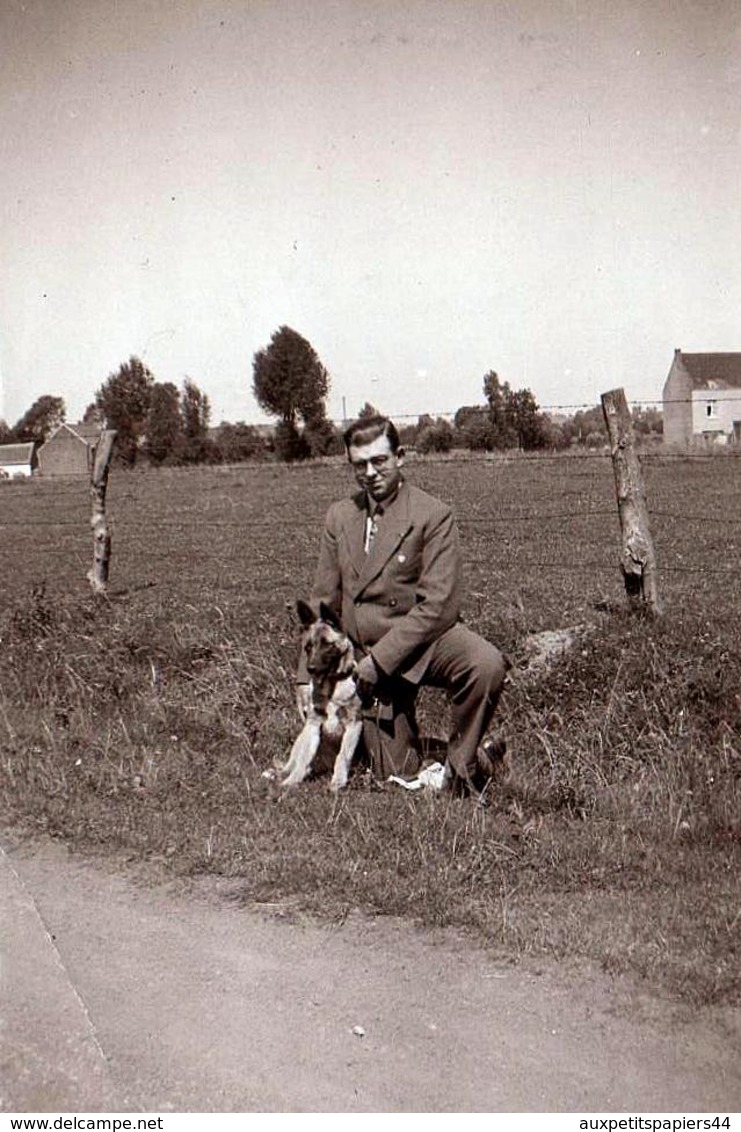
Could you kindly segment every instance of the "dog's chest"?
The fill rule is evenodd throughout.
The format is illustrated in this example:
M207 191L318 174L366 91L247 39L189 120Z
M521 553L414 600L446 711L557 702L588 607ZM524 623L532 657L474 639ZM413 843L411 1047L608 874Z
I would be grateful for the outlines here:
M357 717L357 706L358 702L355 681L349 677L336 684L331 697L322 697L325 702L316 704L323 716L322 723L322 731L331 736L340 736L349 722Z

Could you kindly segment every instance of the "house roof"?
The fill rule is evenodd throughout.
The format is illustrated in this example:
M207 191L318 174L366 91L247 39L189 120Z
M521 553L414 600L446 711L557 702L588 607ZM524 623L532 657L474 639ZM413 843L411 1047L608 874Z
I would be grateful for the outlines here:
M45 443L48 444L59 432L67 431L82 442L87 444L93 441L99 440L101 432L101 425L94 422L82 422L74 423L64 422L57 427L47 438Z
M28 442L24 443L20 443L0 445L0 465L6 466L13 465L27 465L31 463L35 446L35 442Z
M727 389L741 388L741 352L729 353L684 353L680 350L675 350L675 360L681 363L689 376L694 389L714 388Z
M95 421L71 423L69 427L85 440L99 440L104 426L100 423Z

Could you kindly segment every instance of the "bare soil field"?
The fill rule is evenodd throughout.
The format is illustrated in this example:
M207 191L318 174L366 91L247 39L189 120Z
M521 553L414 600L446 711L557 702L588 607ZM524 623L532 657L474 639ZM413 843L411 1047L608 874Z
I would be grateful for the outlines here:
M244 902L284 901L338 924L354 913L398 916L429 927L462 929L501 958L566 957L632 975L691 1004L738 1004L741 840L741 659L738 629L741 462L736 458L648 457L643 463L666 614L656 622L627 615L618 564L619 532L610 460L602 456L409 460L409 479L452 503L458 515L465 555L468 622L511 654L516 666L499 715L511 755L511 772L496 787L489 811L425 793L413 796L358 774L340 799L331 799L321 779L285 797L261 773L286 754L295 731L292 680L299 639L293 604L309 590L324 509L352 487L343 462L112 473L108 500L114 543L109 600L93 600L84 577L93 557L85 483L0 484L0 619L0 802L4 818L21 831L51 833L75 846L111 850L155 863L169 874L238 878ZM553 663L528 671L526 642L534 633L577 628L575 643ZM445 736L445 704L425 693L421 714L428 735Z

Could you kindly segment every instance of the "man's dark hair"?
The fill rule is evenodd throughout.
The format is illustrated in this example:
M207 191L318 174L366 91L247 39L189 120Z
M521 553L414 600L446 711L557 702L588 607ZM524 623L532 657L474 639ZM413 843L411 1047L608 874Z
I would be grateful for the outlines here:
M371 443L379 437L385 435L388 439L391 451L395 454L400 447L400 438L396 426L389 418L379 415L360 418L350 424L343 434L343 439L347 451L351 444L361 445Z

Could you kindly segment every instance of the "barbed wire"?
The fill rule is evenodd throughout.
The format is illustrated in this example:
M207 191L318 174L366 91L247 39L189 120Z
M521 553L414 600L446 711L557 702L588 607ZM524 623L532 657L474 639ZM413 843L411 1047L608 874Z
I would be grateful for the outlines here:
M628 399L629 408L655 409L660 410L667 405L692 404L709 401L716 403L736 402L741 408L741 395L732 396L724 395L719 390L697 390L698 396L644 399ZM489 411L486 403L462 406L452 410L448 409L430 410L415 412L387 414L394 420L417 420L421 417L436 418L453 418L462 410L474 410ZM599 401L564 403L538 404L536 399L537 411L541 412L570 411L574 412L595 410L602 411L602 407ZM347 418L333 418L331 423L341 425L357 418L351 416Z
M547 463L558 462L566 464L596 462L606 465L613 459L608 448L600 448L577 452L572 449L527 451L516 449L438 454L407 453L414 463L423 466L478 465L482 468L495 471L504 466L518 466L524 463ZM246 471L256 471L270 465L290 475L299 475L308 468L327 467L327 457L308 461L270 464L265 461L247 461L231 464L205 464L176 466L165 470L180 475L196 475L206 470L223 474ZM729 462L741 459L741 447L734 446L723 450L691 451L652 451L648 449L637 449L636 454L640 463L713 462ZM0 480L0 502L4 491L30 491L41 485L48 486L50 480ZM79 484L68 481L55 483L55 489L68 498ZM78 482L87 484L86 477L80 476ZM135 476L140 473L132 472L123 474ZM146 469L159 473L162 469Z
M659 563L657 570L659 574L665 573L672 574L707 574L728 576L733 575L738 576L737 568L731 567L677 566L666 565ZM576 568L573 562L565 562L518 560L517 565L519 569L530 569L574 572ZM578 563L578 571L584 570L607 571L611 573L619 573L619 568L615 561L608 563L583 561ZM474 559L472 565L477 564Z
M415 459L430 463L473 463L478 462L484 466L498 467L502 464L517 464L530 461L558 461L562 462L598 460L606 463L611 460L611 452L605 449L593 450L577 453L567 449L558 451L536 452L503 449L489 452L457 456L453 455L433 455L429 457L415 453ZM733 450L701 452L653 452L649 450L636 450L639 460L661 461L694 460L732 460L741 458L741 448L737 451Z
M214 518L196 509L163 518L156 511L145 509L134 499L134 506L139 508L136 521L113 515L109 521L113 532L138 547L141 540L148 540L147 520L156 521L158 529L192 531L197 528L252 535L264 546L261 536L289 530L298 544L318 543L325 510L272 516L264 519L246 518L235 509L228 518ZM563 496L571 494L586 498L579 491L556 487L562 506L555 510L502 506L495 515L458 514L458 523L467 542L467 565L474 570L495 569L495 564L478 548L475 538L522 524L580 524L574 541L582 552L605 550L605 539L593 538L583 524L617 518L617 507L600 505L595 494L587 507L563 509ZM576 562L522 557L528 550L527 544L498 541L500 557L499 567L546 572L592 572L616 574L620 568L615 558L604 560L582 559ZM453 463L496 471L503 466L535 461L547 462L568 460L569 464L597 460L606 464L610 459L609 451L578 453L497 453L489 455L432 457L428 464L442 468ZM0 532L17 532L42 528L71 545L66 533L73 531L82 538L87 525L80 506L80 517L45 519L18 518L0 520ZM733 535L741 525L741 518L719 513L699 513L648 505L650 519L675 524L719 526ZM709 565L678 561L682 556L672 544L659 557L658 573L668 576L705 575L729 579L740 575L736 565ZM720 461L741 458L741 451L724 453L702 452L695 453L641 452L640 459L655 462L686 460ZM706 549L723 552L729 545L730 539L713 540L712 536L704 542ZM155 562L172 557L169 546L148 551ZM218 537L219 554L231 559L227 541ZM232 538L234 554L243 554L243 537ZM261 550L260 562L268 569L272 558ZM202 565L211 565L214 556L205 554ZM123 498L133 499L131 492ZM197 472L196 468L181 471Z
M321 527L325 518L325 510L304 518L304 522L298 525L295 517L282 518L276 515L269 520L256 521L243 518L219 519L190 514L188 519L164 519L157 517L157 528L174 530L191 528L195 525L202 528L232 530L237 526L240 531L269 532L279 529L291 529L298 535L311 532ZM591 508L566 512L531 511L524 513L503 509L494 517L458 514L456 522L462 528L474 527L479 530L497 530L510 524L564 522L586 522L594 519L617 518L616 508ZM85 519L36 520L22 519L0 521L0 532L42 529L50 531L74 530L87 535ZM681 523L718 525L724 527L741 527L741 519L723 515L709 515L687 514L648 507L649 518ZM142 531L141 517L135 522L113 516L108 520L112 531L131 536L150 537Z
M284 518L276 516L263 520L250 520L241 516L227 519L212 518L190 511L186 518L157 518L157 527L172 529L191 528L195 521L199 527L219 528L228 530L271 531L277 528L290 528L299 533L309 532L324 522L325 510L311 515L302 515L299 522L295 515ZM613 507L597 507L584 510L556 511L519 511L503 508L494 517L459 514L456 521L460 527L473 526L486 529L495 529L510 523L588 520L594 518L617 518L617 509ZM666 510L648 506L649 517L667 519L676 522L719 524L723 526L741 526L741 519L726 515L690 514ZM72 529L85 531L85 523L75 519L33 520L22 519L0 522L0 531L12 529ZM135 522L113 516L109 520L111 527L120 533L133 534L142 533L141 517Z

